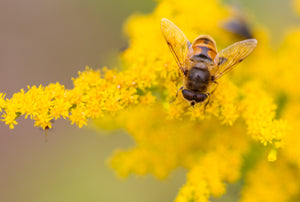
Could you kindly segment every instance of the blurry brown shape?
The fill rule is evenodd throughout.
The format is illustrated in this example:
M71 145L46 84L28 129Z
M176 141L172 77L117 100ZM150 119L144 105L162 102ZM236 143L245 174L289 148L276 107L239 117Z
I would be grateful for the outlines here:
M235 13L233 17L221 23L221 27L225 30L232 33L241 39L247 39L254 38L253 33L249 24L246 20L244 16L240 10L236 9L235 9L234 13Z

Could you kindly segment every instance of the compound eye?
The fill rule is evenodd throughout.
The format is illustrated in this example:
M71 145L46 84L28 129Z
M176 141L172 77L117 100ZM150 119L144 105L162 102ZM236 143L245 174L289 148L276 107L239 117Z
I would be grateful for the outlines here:
M196 96L196 100L195 98L196 102L203 102L207 97L207 95L205 94L197 94Z
M185 89L183 91L182 89L182 94L185 99L190 101L194 100L196 94L194 94L194 93L189 91Z
M202 99L201 94L199 94L195 96L195 100L197 103L202 101Z

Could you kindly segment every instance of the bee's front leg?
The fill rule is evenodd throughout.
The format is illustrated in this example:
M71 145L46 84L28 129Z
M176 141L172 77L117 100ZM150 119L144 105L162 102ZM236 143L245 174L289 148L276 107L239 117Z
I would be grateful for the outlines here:
M208 98L207 97L207 101L204 106L203 114L205 114L206 108L210 101L211 93L208 93L206 94Z
M170 101L170 103L174 102L178 96L179 91L183 90L183 86L181 86L178 90L176 94L176 98L175 96L174 100Z
M211 94L213 94L217 88L219 84L217 81L214 81L212 82L216 84L215 88L211 91Z

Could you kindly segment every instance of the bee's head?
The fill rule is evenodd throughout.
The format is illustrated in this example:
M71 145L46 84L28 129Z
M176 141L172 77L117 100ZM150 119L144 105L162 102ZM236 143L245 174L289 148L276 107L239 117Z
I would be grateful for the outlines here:
M183 91L182 89L182 94L185 99L191 102L191 105L195 105L193 104L198 103L205 101L203 100L206 100L207 96L208 95L204 94L199 93L199 94L193 92L186 89L184 89Z

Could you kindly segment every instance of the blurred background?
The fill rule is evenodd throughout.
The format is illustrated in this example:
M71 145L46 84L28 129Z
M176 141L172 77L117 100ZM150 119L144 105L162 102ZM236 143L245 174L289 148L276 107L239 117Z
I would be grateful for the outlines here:
M130 147L134 142L123 132L119 132L112 135L101 134L85 127L79 130L77 126L70 126L69 122L63 120L55 121L53 129L49 131L47 138L42 130L33 127L33 121L20 118L14 130L9 130L8 126L0 122L0 202L38 202L116 201L144 202L157 201L173 201L180 187L185 181L185 171L180 169L173 172L166 181L160 181L149 175L141 178L133 177L123 180L118 179L113 172L107 165L107 159L115 149ZM127 40L122 31L124 22L128 16L134 13L149 13L154 9L156 2L149 0L97 0L26 0L0 0L0 92L5 92L8 97L29 85L47 85L52 82L59 82L68 88L72 87L71 77L77 77L77 72L83 70L87 65L95 69L100 68L105 65L113 66L117 63L113 60L121 48L127 47ZM226 0L225 2L235 5L245 11L260 24L269 27L272 43L279 44L283 34L282 29L299 23L292 11L292 1L274 0ZM228 195L220 199L214 199L214 201L237 201L238 190L232 185Z

